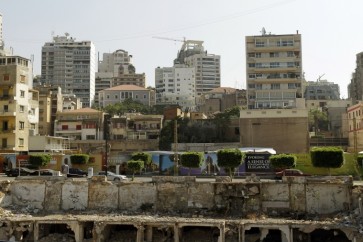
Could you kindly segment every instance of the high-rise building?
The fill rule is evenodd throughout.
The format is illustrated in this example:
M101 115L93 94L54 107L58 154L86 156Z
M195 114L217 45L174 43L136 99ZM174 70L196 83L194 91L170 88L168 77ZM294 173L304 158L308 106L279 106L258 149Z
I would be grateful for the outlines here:
M304 96L306 100L339 100L340 98L340 90L339 85L332 82L328 82L327 80L323 80L317 79L319 80L315 82L311 81L307 82L306 85L305 89Z
M61 87L63 93L70 94L75 94L81 101L83 107L89 107L93 104L95 95L95 49L94 44L90 41L77 41L66 33L65 36L59 36L53 37L53 42L47 42L42 48L41 80L42 84L50 84L56 91L57 87Z
M294 108L298 106L298 98L302 98L303 90L302 56L301 49L301 35L297 33L293 34L279 35L267 34L263 27L262 35L254 36L246 36L246 72L248 103L248 109L255 109L284 108Z
M356 67L354 73L352 74L352 78L350 83L348 86L348 92L349 98L351 98L353 102L353 104L355 104L359 101L363 101L363 52L356 54Z
M0 14L0 49L3 49L4 44L3 43L3 26L2 22L3 24L2 18L2 14Z
M159 67L155 69L155 76L156 98L156 104L177 104L183 108L183 110L194 110L196 106L195 69L194 67L188 67L185 65L179 64L175 64L174 67L165 67L161 68Z
M190 67L194 67L195 69L196 91L196 95L199 96L215 88L220 87L221 83L220 76L220 56L213 54L209 54L204 50L203 41L189 40L185 40L180 51L178 53L178 57L174 60L174 64L184 64Z
M27 59L17 56L0 56L0 105L1 109L0 116L0 153L12 153L23 154L28 152L29 136L38 134L38 122L39 118L38 113L39 93L35 90L31 89L32 77L31 61Z
M98 104L98 97L97 93L102 90L113 87L121 85L133 85L145 88L145 73L137 74L134 66L132 63L132 55L129 55L127 51L119 49L112 53L103 53L103 60L98 62L98 71L96 74L96 79L95 88L96 92L95 103Z

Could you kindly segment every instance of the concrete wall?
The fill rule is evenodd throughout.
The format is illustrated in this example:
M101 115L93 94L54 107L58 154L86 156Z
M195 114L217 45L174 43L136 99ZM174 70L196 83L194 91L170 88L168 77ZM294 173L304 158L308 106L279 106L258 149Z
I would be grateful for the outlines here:
M175 211L188 212L198 210L214 212L219 211L225 213L245 215L251 212L260 211L275 214L290 212L297 212L311 214L328 214L355 209L359 203L353 200L360 197L353 193L351 178L347 178L328 180L318 180L302 177L290 177L281 181L261 182L257 181L221 182L196 182L195 177L154 177L152 182L108 182L101 176L90 180L75 180L64 178L36 178L26 177L18 179L12 182L4 181L0 183L0 206L5 207L12 205L48 211L69 210L103 209L122 210L143 210L171 212Z

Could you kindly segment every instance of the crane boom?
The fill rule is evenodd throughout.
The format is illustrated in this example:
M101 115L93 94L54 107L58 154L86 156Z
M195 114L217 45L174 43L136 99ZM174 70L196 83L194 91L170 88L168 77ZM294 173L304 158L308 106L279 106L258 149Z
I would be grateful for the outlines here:
M175 41L181 42L185 42L186 40L184 36L183 39L184 40L170 38L164 37L153 36L152 38L161 39Z

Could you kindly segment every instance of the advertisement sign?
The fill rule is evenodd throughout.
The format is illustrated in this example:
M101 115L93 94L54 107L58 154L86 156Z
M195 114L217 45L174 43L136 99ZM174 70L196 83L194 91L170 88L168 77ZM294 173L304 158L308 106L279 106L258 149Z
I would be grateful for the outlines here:
M271 154L261 153L246 153L245 162L246 172L269 172L273 170L271 165L270 162L269 158Z

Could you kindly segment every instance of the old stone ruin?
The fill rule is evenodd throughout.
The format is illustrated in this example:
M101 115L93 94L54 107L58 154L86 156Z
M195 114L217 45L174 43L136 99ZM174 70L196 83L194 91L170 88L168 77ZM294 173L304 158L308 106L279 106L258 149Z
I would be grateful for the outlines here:
M152 182L109 182L103 176L90 179L76 179L60 177L23 177L10 181L0 181L0 241L55 242L170 242L280 242L349 242L363 242L363 221L362 196L363 186L354 186L352 177L329 177L325 178L303 177L289 177L279 181L271 180L262 181L255 177L232 181L227 177L217 177L214 182L197 182L195 177L153 177Z

